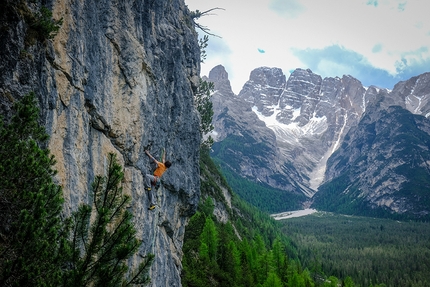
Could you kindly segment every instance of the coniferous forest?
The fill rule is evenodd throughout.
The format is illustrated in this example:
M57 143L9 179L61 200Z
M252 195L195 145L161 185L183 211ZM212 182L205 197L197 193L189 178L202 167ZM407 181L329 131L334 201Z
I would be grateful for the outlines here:
M376 283L383 283L387 286L412 286L419 287L430 286L430 224L425 222L403 221L365 217L346 216L329 213L318 213L304 217L294 218L280 221L283 232L289 236L296 246L299 258L303 265L322 273L342 277L346 274L351 277L357 286L369 286Z
M319 286L356 286L350 276L340 277L325 274L316 269L312 270L302 264L298 255L297 248L290 238L281 232L281 225L272 219L268 214L245 202L232 192L232 208L224 204L225 211L230 219L225 223L219 222L214 215L215 202L225 202L220 186L228 188L226 181L210 158L208 150L201 150L202 200L198 211L191 219L186 229L183 249L184 255L183 261L182 284L187 287L210 286L237 286L250 287L255 286L270 287L296 286L300 287ZM373 287L382 286L374 283Z
M185 233L182 281L183 286L283 286L316 286L394 287L401 286L421 287L430 286L430 224L425 222L405 221L340 215L324 212L320 212L308 216L275 221L266 213L243 200L231 190L232 196L232 208L225 208L230 220L225 223L218 222L214 214L215 202L223 202L227 206L220 187L228 188L227 181L210 158L207 151L201 151L202 199L199 210L191 219Z

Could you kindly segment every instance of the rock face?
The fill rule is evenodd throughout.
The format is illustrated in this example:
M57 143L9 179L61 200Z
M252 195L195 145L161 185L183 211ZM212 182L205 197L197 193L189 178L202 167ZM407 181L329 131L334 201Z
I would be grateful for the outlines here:
M216 142L233 142L233 146L227 145L223 155L225 160L225 164L237 173L254 181L263 181L276 188L281 188L288 191L294 190L294 186L287 181L281 181L276 179L280 169L277 158L278 150L275 133L264 124L252 109L252 105L234 95L231 88L227 73L223 66L218 66L211 70L208 80L214 82L215 86L215 91L212 96L214 114L213 118L214 132L213 136ZM220 148L216 143L213 147L216 155Z
M186 222L195 211L199 200L199 119L193 103L193 91L196 87L200 70L200 53L196 33L183 0L163 1L47 1L44 5L52 9L54 19L64 19L59 32L52 40L42 40L31 36L34 32L29 24L29 15L36 15L41 7L39 2L17 5L15 1L7 0L0 14L2 26L0 37L0 101L2 113L7 116L12 102L30 91L35 91L39 98L43 121L50 136L49 148L56 158L57 180L63 187L65 198L65 213L70 215L80 204L91 200L90 185L95 176L105 172L108 152L116 153L123 165L125 174L124 191L132 196L132 209L139 239L143 241L138 255L129 262L133 265L138 264L140 257L148 253L156 254L150 273L152 281L150 286L181 286L180 279L183 235ZM159 156L163 147L166 147L166 157L174 164L163 177L163 184L157 194L158 206L153 212L148 210L148 196L143 190L142 173L152 172L148 157L143 152L148 148L155 157Z
M280 69L263 67L253 70L238 96L232 94L223 66L218 66L211 71L209 79L215 83L216 91L213 96L215 112L214 123L218 141L224 146L230 141L231 155L225 159L233 168L241 176L254 180L258 179L274 187L290 192L299 191L310 197L317 193L318 202L327 201L338 202L334 198L318 194L321 184L325 184L322 190L326 190L339 176L345 184L344 192L348 185L356 185L362 192L350 193L348 200L342 199L342 195L335 193L340 201L351 201L358 197L367 197L365 205L385 208L396 213L402 213L416 208L415 214L427 214L428 204L419 204L417 198L426 199L428 195L411 193L412 200L405 200L404 195L399 195L412 188L410 183L416 181L425 186L430 174L426 172L428 143L426 138L430 103L430 72L397 84L392 92L372 86L366 88L356 79L350 76L339 78L322 78L308 70L296 69L287 80ZM402 136L416 138L408 147L399 145L392 141ZM406 175L419 166L422 170L423 182ZM253 151L232 149L239 141L241 146L252 145ZM405 131L405 124L414 123ZM348 180L344 181L344 175L348 173ZM419 160L414 153L422 155ZM378 143L371 143L377 137ZM399 168L402 172L393 172ZM407 144L402 139L398 142Z
M396 85L390 94L382 93L368 105L366 112L357 126L351 128L341 146L327 162L326 183L322 185L315 197L315 205L332 211L336 211L360 214L382 215L393 214L403 215L409 218L428 218L430 211L430 151L430 121L420 114L428 115L427 101L430 94L429 83L429 74L424 74ZM419 84L422 88L414 89Z

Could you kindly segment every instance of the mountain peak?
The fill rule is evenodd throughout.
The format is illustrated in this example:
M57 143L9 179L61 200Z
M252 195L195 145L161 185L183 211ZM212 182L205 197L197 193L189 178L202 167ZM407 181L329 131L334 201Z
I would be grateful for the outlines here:
M218 65L212 69L209 73L209 78L208 76L209 81L216 83L215 88L215 89L221 91L219 92L225 96L229 96L230 97L235 96L232 90L227 71L225 70L224 66L220 65Z
M409 181L405 175L415 174L410 170L419 170L423 176L423 185L430 181L430 174L427 169L430 154L427 152L430 132L427 118L430 114L430 73L426 73L397 84L392 91L372 86L365 88L359 80L349 75L323 78L308 69L297 69L293 71L287 81L280 68L259 67L251 71L249 79L244 85L234 103L219 101L217 106L220 111L214 119L218 130L228 140L215 147L230 152L226 165L241 167L234 172L256 182L282 189L286 192L301 192L309 198L316 194L319 201L325 201L318 196L320 188L326 191L331 189L330 181L345 184L344 194L333 193L346 202L366 193L362 199L372 208L389 208L392 212L405 213L413 209L420 214L430 214L430 209L415 200L409 200L412 205L397 196L405 192L404 188L416 187L412 182L418 182L419 177ZM349 185L362 193L354 193L354 198L346 199L350 191ZM262 153L269 155L271 159L269 163L262 161ZM268 135L267 130L271 130L275 136L265 137L261 136L263 131ZM249 112L250 107L260 121L255 121ZM384 168L385 164L391 163L392 169ZM375 173L374 167L380 167L379 175ZM251 143L260 143L261 149L257 147ZM377 153L375 144L382 148ZM390 194L382 196L381 191ZM414 155L421 154L423 159ZM428 195L420 194L424 199ZM218 159L223 160L218 152ZM270 145L265 144L270 139ZM423 115L418 117L411 114Z
M250 74L249 81L262 86L277 87L285 85L286 81L286 80L285 76L280 68L275 68L277 67L272 68L266 67L261 67L253 70Z
M228 80L228 74L223 65L216 65L209 73L209 79L212 80L217 81Z

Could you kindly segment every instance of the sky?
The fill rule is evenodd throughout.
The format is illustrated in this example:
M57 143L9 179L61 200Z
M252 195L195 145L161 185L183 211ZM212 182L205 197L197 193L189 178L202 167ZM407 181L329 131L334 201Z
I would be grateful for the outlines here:
M207 56L201 66L201 76L208 75L211 69L220 64L224 66L228 74L234 94L238 94L254 69L260 67L280 67L287 78L296 68L309 69L323 77L340 77L350 75L361 81L364 86L374 85L383 88L392 89L396 83L430 71L430 0L247 0L184 0L190 10L203 12L213 8L221 8L199 18L196 22L209 29L210 33L218 36L210 36L206 50ZM198 30L200 39L206 34Z

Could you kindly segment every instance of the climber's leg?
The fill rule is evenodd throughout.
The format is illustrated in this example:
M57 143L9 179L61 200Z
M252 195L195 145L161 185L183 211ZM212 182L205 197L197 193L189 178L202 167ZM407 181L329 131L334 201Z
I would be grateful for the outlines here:
M152 184L155 180L155 178L153 175L147 174L146 173L144 180L144 186L146 191L148 191L148 195L150 204L150 207L148 208L152 209L155 208L155 201L152 188L151 189Z

